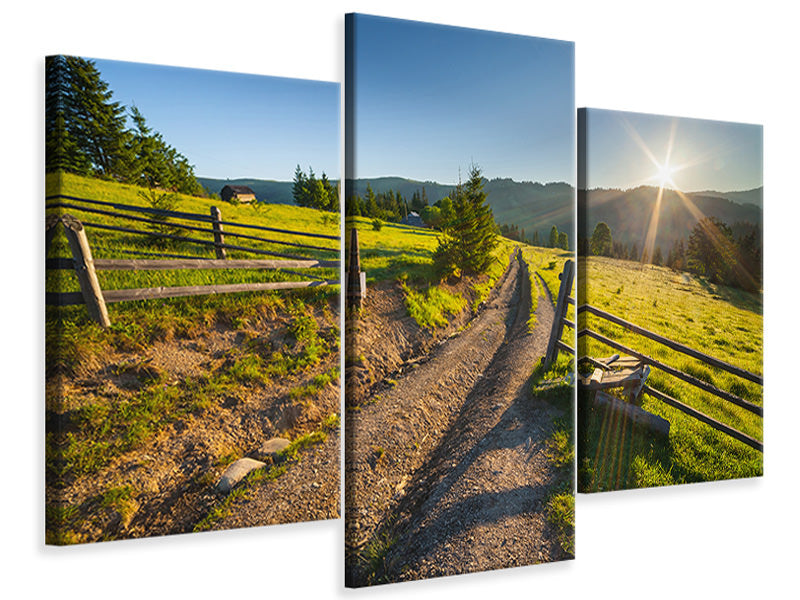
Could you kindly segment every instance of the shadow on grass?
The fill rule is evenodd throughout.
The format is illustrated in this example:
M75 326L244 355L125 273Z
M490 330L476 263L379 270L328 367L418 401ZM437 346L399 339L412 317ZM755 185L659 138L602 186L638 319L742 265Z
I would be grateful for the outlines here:
M711 283L704 278L696 276L693 278L711 297L716 297L742 310L746 310L761 315L763 314L763 299L761 294L746 291L738 288L725 286Z

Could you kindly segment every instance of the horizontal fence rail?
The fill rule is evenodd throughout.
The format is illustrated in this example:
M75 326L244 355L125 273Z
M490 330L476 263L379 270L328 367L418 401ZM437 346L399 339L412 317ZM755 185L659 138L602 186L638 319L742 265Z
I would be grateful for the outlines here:
M213 217L196 213L192 213L145 207L105 201L93 200L67 195L56 194L46 197L46 201L58 199L64 199L97 205L109 206L117 209L168 217L207 222L216 222ZM228 221L218 221L223 225L295 235L340 241L340 236L275 228L266 226ZM52 203L45 208L55 208L57 203Z
M224 243L223 235L236 235L221 230L218 209L211 208L212 217L172 211L156 211L213 223L213 230L186 226L185 228L212 234L214 241L103 224L81 222L72 215L51 213L46 216L45 256L51 244L58 224L63 224L73 258L53 257L44 259L46 268L53 270L75 270L81 287L81 292L46 292L45 299L47 305L64 306L85 304L92 318L105 327L111 324L104 304L114 302L159 299L244 292L285 290L339 285L339 281L295 271L295 269L340 269L340 260L310 258ZM184 286L172 286L111 290L101 290L96 272L100 270L124 271L209 270L243 269L274 270L306 277L306 281L282 281ZM85 227L184 241L203 246L214 246L217 252L217 259L124 250L119 250L129 253L170 257L159 259L123 258L93 259L86 234ZM282 259L226 259L224 249L232 249L258 254L282 257ZM90 209L88 211L116 217L131 218L131 216ZM323 248L289 243L303 247L338 252L337 248ZM270 243L275 241L251 236L244 236ZM301 233L271 228L264 228L285 233ZM65 205L51 204L47 208L63 208ZM134 220L154 223L150 220L134 217ZM339 237L325 236L334 240Z
M217 230L174 222L166 222L106 210L89 208L67 203L53 203L47 206L48 209L63 208L72 209L89 213L141 222L151 225L160 225L198 232L215 234ZM338 248L311 245L281 240L277 240L229 231L225 231L224 236L276 244L325 251L338 252ZM84 222L85 226L96 226L98 225ZM215 222L224 225L226 222L219 221ZM146 232L149 236L153 231Z
M679 342L667 338L638 326L612 314L587 304L583 304L578 310L579 314L585 312L593 314L633 332L648 338L672 349L699 360L709 365L723 370L763 386L763 377L752 373L689 347Z
M763 377L735 366L685 345L638 326L612 314L587 304L583 304L576 309L578 314L589 313L623 328L711 366L763 386ZM691 385L759 416L763 417L763 407L747 401L734 394L721 389L607 337L586 327L578 331L578 337L590 337L605 345L627 354ZM763 443L711 417L648 385L644 385L641 391L746 444L755 449L763 452ZM602 368L607 368L604 364L589 356L579 358Z
M239 259L235 260L194 258L186 259L94 259L95 270L169 270L192 269L275 269L322 268L338 268L341 262L328 260L277 260ZM46 268L55 269L74 269L74 262L72 258L57 257L46 259Z
M292 259L302 259L308 258L300 255L283 253L244 246L230 244L196 238L192 238L159 232L153 231L144 231L131 228L88 222L82 222L85 227L153 237L161 239L166 239L219 248L237 250L257 254L282 257Z

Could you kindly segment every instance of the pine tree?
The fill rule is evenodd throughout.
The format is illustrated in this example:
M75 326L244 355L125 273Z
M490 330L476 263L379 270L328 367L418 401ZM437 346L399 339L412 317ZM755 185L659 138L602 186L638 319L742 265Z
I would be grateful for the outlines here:
M483 181L480 168L472 164L467 182L457 186L452 198L455 215L454 221L447 226L439 240L439 245L434 253L434 267L441 276L447 276L458 271L467 275L479 274L486 271L494 259L491 253L498 243L494 218L491 209L486 201L487 197L483 187Z
M654 251L651 263L660 267L663 263L663 259L661 247L657 246Z
M305 206L306 199L308 194L307 189L307 179L304 172L298 163L295 172L292 189L292 195L296 204L300 206Z
M94 62L77 57L65 56L52 56L46 60L46 167L46 171L65 170L83 175L99 175L109 177L117 174L125 155L126 125L125 108L113 100L107 83L102 80Z
M127 129L128 115L124 106L112 99L113 93L92 61L70 56L55 56L46 58L46 171L62 170L86 176L99 176L129 183L198 195L203 195L203 189L195 178L193 167L185 157L165 142L162 136L147 126L144 116L134 105L129 115L135 127Z
M557 248L558 246L559 233L557 227L553 225L550 232L549 241L549 246L547 247L553 248Z
M379 209L377 203L376 197L369 183L367 185L363 215L367 217L371 217L374 218L379 217Z
M613 248L613 241L610 227L604 222L600 222L596 225L589 242L590 250L592 255L601 256L610 256Z

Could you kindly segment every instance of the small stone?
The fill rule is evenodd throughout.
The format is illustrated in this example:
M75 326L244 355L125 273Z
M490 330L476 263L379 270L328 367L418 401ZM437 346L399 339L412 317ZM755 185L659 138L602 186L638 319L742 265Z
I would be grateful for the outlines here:
M264 460L276 458L277 454L286 449L290 445L290 441L284 438L272 438L261 445L257 453L258 457Z
M241 458L233 463L226 469L216 487L220 491L224 493L230 492L232 488L249 474L253 470L266 466L266 463L249 458Z

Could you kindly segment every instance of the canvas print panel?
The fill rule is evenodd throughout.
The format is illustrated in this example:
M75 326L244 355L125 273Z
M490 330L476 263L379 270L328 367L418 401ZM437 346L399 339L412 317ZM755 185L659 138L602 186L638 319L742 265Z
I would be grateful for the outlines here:
M46 542L70 544L331 518L339 516L339 150L339 84L60 56L46 59L46 217L47 263L46 298Z
M763 229L763 139L762 126L582 108L579 112L579 387L578 490L592 492L757 476L763 474L763 300L762 277Z
M564 314L574 323L573 280L560 275L574 266L574 51L572 43L361 15L348 15L346 22L346 323L345 348L346 440L345 449L346 585L354 587L563 560L574 554L573 330L563 327ZM554 317L560 296L561 318Z

